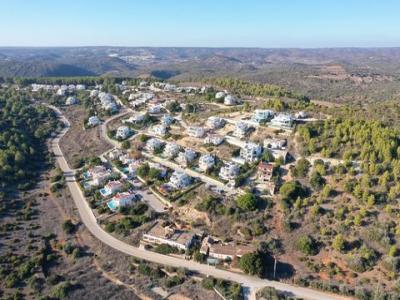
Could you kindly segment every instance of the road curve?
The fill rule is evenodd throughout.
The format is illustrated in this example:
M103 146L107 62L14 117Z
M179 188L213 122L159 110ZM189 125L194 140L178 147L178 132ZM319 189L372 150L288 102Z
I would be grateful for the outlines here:
M70 191L81 218L87 229L99 240L105 244L123 253L145 260L159 264L188 269L206 275L233 281L241 284L252 291L253 298L255 290L264 287L269 286L301 298L313 300L344 300L350 298L292 285L275 281L272 281L219 269L214 267L187 260L172 257L148 251L128 244L114 237L108 233L97 223L96 219L79 186L79 183L75 180L74 171L69 166L63 154L59 145L60 140L69 129L70 123L63 115L59 109L53 106L47 105L50 108L54 110L66 126L51 142L51 148L54 153L59 166L64 173L66 178L66 183Z

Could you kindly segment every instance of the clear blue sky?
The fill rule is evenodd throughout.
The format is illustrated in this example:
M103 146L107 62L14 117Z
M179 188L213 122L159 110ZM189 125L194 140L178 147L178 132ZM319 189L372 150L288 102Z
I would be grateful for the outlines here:
M63 0L0 0L0 46L75 46L98 45L133 46L176 46L239 47L333 47L358 46L363 47L400 46L400 0L214 0Z

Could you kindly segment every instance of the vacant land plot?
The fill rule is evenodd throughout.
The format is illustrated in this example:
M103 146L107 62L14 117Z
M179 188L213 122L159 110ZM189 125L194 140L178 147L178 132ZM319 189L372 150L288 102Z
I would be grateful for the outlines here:
M83 126L84 124L84 120L87 116L83 107L79 106L73 106L62 110L64 114L71 123L71 127L64 137L62 139L60 145L63 152L69 164L72 166L78 162L80 158L95 156L99 155L110 149L110 146L100 138L100 127L97 127L85 130Z

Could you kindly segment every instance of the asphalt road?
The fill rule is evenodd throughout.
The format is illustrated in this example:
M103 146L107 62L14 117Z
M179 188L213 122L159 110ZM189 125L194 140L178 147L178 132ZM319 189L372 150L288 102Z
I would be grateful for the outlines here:
M279 282L262 279L242 274L219 269L214 267L186 260L168 256L148 251L128 244L114 237L102 229L95 217L80 188L78 183L75 179L74 172L69 166L60 148L59 143L60 139L69 130L69 122L56 107L48 106L55 110L66 125L62 132L51 142L51 146L59 166L64 173L66 178L66 183L70 191L83 223L90 232L99 240L105 244L123 253L142 259L163 265L167 265L180 268L183 268L206 275L233 281L242 284L246 289L250 291L250 298L255 299L255 291L261 287L269 286L301 298L313 300L341 300L350 298L323 292Z

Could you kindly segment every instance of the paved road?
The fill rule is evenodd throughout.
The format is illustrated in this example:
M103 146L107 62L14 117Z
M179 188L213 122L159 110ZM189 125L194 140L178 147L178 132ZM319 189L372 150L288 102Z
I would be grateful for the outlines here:
M266 286L270 286L280 290L302 298L314 300L342 300L350 298L317 291L311 289L299 287L284 283L262 279L238 273L231 272L195 262L163 255L138 248L121 241L104 231L97 221L79 186L78 182L75 180L74 171L69 166L60 148L59 144L60 138L69 130L69 123L59 110L53 107L60 117L65 122L66 126L58 136L51 142L51 146L59 166L64 173L66 178L66 183L70 191L81 218L87 229L98 239L107 245L123 253L159 264L185 268L199 273L240 283L246 288L251 291L249 296L255 300L255 290Z

